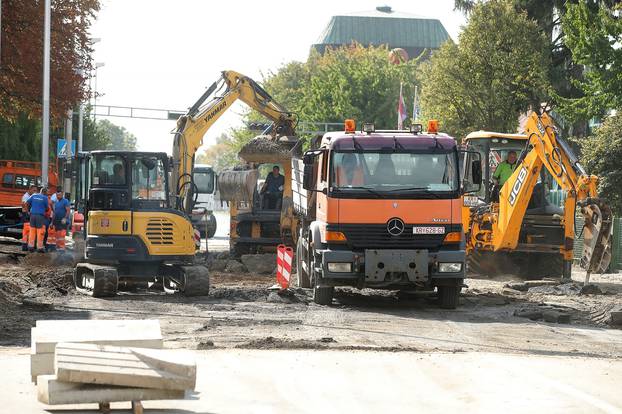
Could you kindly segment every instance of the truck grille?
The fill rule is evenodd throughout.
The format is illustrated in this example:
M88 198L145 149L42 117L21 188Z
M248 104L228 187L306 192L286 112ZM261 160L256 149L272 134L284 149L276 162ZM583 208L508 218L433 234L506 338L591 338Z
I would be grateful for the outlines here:
M148 221L146 230L146 234L149 241L152 245L171 245L174 243L173 236L173 231L174 225L171 221L166 219L153 218Z
M453 231L461 231L460 225L445 225L445 234L435 235L417 235L413 234L413 224L406 224L403 233L398 236L393 236L387 232L387 224L342 224L340 225L328 225L327 230L343 232L347 239L348 246L352 249L358 250L367 249L426 249L431 250L438 249L442 244L446 233ZM437 225L428 225L429 226L439 226Z

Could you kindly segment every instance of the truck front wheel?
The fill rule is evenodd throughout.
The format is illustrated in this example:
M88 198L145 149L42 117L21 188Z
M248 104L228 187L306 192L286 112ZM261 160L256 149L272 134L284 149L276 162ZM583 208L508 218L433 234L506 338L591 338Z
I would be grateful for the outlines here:
M321 275L317 271L317 262L321 260L321 257L315 254L313 245L310 245L309 256L312 258L309 261L309 272L311 276L311 281L313 285L313 302L320 305L328 305L332 304L334 292L334 287L321 285Z
M438 286L437 289L438 298L439 306L443 309L454 309L458 306L461 289L461 284L457 284L455 285L450 285Z
M309 265L309 261L305 262L306 256L304 253L304 248L303 241L302 237L299 237L297 242L296 251L296 259L297 281L297 286L301 288L312 288L311 281L309 275L310 266ZM307 269L305 272L303 264L307 264Z

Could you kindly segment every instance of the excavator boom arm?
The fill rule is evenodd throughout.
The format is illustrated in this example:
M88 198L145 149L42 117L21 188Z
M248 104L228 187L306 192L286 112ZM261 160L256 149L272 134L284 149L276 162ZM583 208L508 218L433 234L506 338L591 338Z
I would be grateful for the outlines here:
M187 114L179 118L174 134L173 157L173 171L171 175L171 197L176 200L177 207L189 213L192 208L191 195L194 193L192 175L195 154L202 144L204 135L211 127L232 105L235 101L240 100L272 121L273 125L271 133L274 139L282 135L294 135L296 123L296 116L280 105L258 84L250 78L234 71L223 71L220 79L212 84L190 109ZM208 100L213 94L224 88L223 93Z

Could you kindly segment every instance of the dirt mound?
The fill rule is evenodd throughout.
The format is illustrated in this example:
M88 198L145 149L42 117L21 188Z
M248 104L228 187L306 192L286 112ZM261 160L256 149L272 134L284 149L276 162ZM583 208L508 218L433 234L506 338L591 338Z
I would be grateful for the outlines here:
M253 340L237 346L236 348L245 349L324 349L328 347L327 342L334 342L334 340L325 338L320 338L316 340L312 340L300 339L292 340L284 338L277 338L270 336L267 337Z
M271 136L261 135L254 138L242 147L239 152L239 156L248 162L258 162L267 158L272 157L282 159L289 159L292 155L292 150L296 142L297 141L290 141L282 142L273 140Z

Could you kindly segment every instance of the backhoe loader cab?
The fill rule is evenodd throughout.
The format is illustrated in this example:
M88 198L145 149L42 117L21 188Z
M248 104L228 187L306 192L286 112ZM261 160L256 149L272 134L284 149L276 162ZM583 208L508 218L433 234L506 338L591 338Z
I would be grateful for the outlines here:
M79 156L78 204L85 212L85 258L87 262L78 264L74 277L77 289L96 296L106 296L115 294L120 285L126 285L159 281L164 283L165 287L176 288L188 295L207 295L208 286L207 269L201 266L193 266L196 247L193 228L188 216L173 206L176 201L169 193L169 159L166 153L117 151L96 151Z

